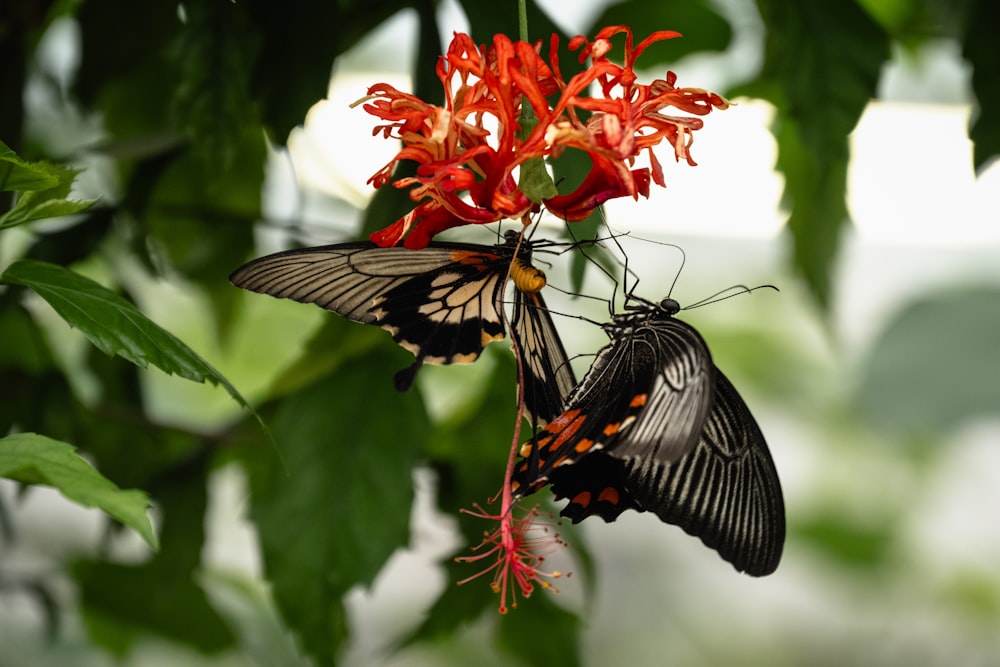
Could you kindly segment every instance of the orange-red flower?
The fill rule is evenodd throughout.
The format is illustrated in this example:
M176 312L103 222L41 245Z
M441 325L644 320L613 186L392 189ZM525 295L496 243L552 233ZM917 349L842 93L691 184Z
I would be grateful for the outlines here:
M650 181L665 186L662 169L651 148L667 139L674 148L675 158L694 164L689 151L694 131L702 127L700 116L729 105L722 97L701 89L675 87L676 77L672 72L648 85L636 83L635 62L650 43L680 36L670 31L656 32L634 46L630 28L613 25L600 31L593 42L576 36L569 44L589 66L566 81L561 74L557 54L557 37L551 38L548 61L541 56L541 43L534 45L497 35L490 46L477 46L467 34L456 33L446 54L439 59L436 71L445 91L445 106L434 106L383 83L370 87L365 109L383 121L374 132L403 141L401 151L369 180L376 188L392 181L393 187L406 188L417 207L371 238L384 247L404 241L406 247L423 248L436 233L455 226L493 222L506 218L524 218L538 207L518 186L514 171L533 158L557 158L567 147L585 151L593 162L589 174L574 191L543 200L544 207L566 220L580 220L609 198L648 196ZM608 60L612 36L625 33L624 63L619 65ZM405 159L417 163L416 176L391 180L395 165ZM520 136L522 112L527 104L539 122L526 136ZM645 150L650 166L635 168L635 160ZM669 106L689 115L669 115L663 112ZM595 82L600 94L587 94Z

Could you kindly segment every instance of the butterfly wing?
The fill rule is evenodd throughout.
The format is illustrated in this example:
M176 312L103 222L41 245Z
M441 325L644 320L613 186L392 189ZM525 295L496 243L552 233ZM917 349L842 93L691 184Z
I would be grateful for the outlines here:
M695 446L709 410L713 379L711 358L702 339L691 327L670 318L659 319L652 310L637 319L633 314L619 318L618 326L610 325L611 341L599 352L586 376L567 398L565 410L544 428L523 451L523 459L515 470L515 490L525 495L541 487L557 467L573 465L590 452L602 450L619 459L639 456L668 463L678 460Z
M525 292L515 289L511 329L521 355L524 384L524 400L529 422L539 427L546 425L558 416L563 410L566 398L576 384L575 376L544 300L539 292Z
M565 498L570 501L559 513L577 523L590 516L596 514L608 522L614 522L623 511L630 509L642 511L626 489L626 471L624 462L601 451L596 451L587 454L571 465L556 467L550 474L550 487L557 500Z
M489 247L463 244L436 243L417 251L398 247L382 248L370 243L348 243L285 251L253 260L236 270L229 278L233 284L248 290L316 305L358 322L376 324L389 332L397 342L417 357L415 365L397 377L397 384L408 386L420 363L445 364L474 362L488 343L504 337L504 326L500 314L502 287L512 255L504 246Z
M715 550L739 571L755 576L768 575L776 569L781 557L785 535L785 513L779 478L761 430L744 402L727 378L716 369L715 394L712 408L696 448L674 464L665 465L656 459L636 457L625 460L626 488L639 507L657 514L663 521L677 525Z

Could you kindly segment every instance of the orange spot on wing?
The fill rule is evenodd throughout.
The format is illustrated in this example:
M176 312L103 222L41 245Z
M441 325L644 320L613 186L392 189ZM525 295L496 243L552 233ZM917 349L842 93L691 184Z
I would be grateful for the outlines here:
M572 498L571 503L580 505L580 506L585 508L590 505L591 499L591 494L589 491L585 491L578 494Z
M610 436L614 434L618 431L620 426L620 422L616 422L608 424L604 429L602 433L606 436Z
M630 403L630 407L636 408L640 407L645 406L648 398L648 394L642 393L644 394L638 394L632 399Z
M470 265L479 265L482 269L489 261L498 259L498 257L486 255L481 252L466 250L453 250L450 255L453 262Z
M591 449L593 445L593 440L586 438L584 438L579 441L575 447L575 450L579 453L586 453Z
M620 501L620 495L617 489L613 487L607 487L602 490L598 497L598 502L609 502L613 505L618 505Z

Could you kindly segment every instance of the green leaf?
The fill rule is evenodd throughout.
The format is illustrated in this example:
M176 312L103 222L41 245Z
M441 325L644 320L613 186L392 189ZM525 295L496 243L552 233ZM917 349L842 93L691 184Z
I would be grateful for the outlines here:
M21 159L4 142L0 141L0 190L9 191L44 190L57 186L60 181L59 174L53 169L53 165L43 162L28 162Z
M54 487L69 499L81 505L100 509L137 532L154 550L160 547L147 513L150 503L145 493L137 490L122 490L102 475L76 453L72 445L32 433L19 433L0 439L0 475L26 484L42 484Z
M176 374L186 379L201 383L208 381L221 386L241 405L250 409L247 402L226 378L178 339L151 321L133 305L120 296L95 282L60 266L31 260L19 260L7 268L0 278L0 282L27 286L48 302L69 325L80 330L100 349L108 355L118 355L143 368L151 364L170 374Z
M824 512L799 522L793 528L796 538L815 547L825 554L844 564L865 569L870 569L887 563L890 559L895 536L891 526L881 525L862 526L856 521L846 520L842 515Z
M845 196L848 137L875 92L881 69L889 54L888 35L854 2L831 0L799 3L776 0L757 0L767 30L764 65L758 80L732 92L766 98L777 107L775 133L779 147L778 165L786 179L785 203L791 210L789 229L792 235L794 264L806 281L818 302L825 307L829 302L830 276L839 246L840 231L847 222Z
M12 209L0 216L0 229L21 225L38 220L69 215L80 212L92 205L94 201L71 201L66 199L78 171L46 162L25 162L0 141L0 190L12 190L19 193L16 203Z
M270 0L250 0L239 3L247 14L261 40L258 56L251 75L251 90L261 109L261 114L275 141L282 144L291 129L302 122L308 109L326 95L335 58L369 34L374 28L397 12L413 5L409 0L383 0L360 3L329 2L325 0L309 0L295 4L295 11L289 11L287 6Z
M681 33L684 37L653 43L641 56L637 65L643 69L660 68L694 53L713 51L719 52L727 49L732 39L732 29L728 21L715 11L709 3L693 0L650 2L643 0L627 0L607 6L585 34L591 38L604 26L625 25L633 27L635 42L641 41L654 29L673 30Z
M416 393L398 394L390 377L399 367L398 356L375 350L349 359L334 373L283 400L272 422L275 437L281 445L282 465L277 465L266 449L248 450L246 459L252 491L252 514L258 529L265 567L279 610L306 650L320 664L331 664L348 634L342 598L354 585L369 585L391 554L408 543L413 494L411 472L428 438L428 419Z
M963 55L972 65L972 85L978 105L970 130L970 137L974 143L975 166L979 171L994 157L1000 155L1000 86L996 85L1000 77L1000 51L996 38L996 26L1000 24L1000 6L994 0L979 0L974 3L968 24L969 30L965 37Z
M1000 415L1000 357L996 353L1000 332L1000 289L981 288L935 295L920 299L910 304L890 322L874 344L864 368L864 374L856 401L874 422L903 431L943 431L975 417Z
M848 162L846 155L821 161L801 143L801 134L796 131L797 123L786 115L777 122L781 127L776 133L779 145L778 168L785 176L784 200L792 206L787 223L792 240L792 264L808 285L814 297L824 309L829 305L833 265L839 249L841 232L849 219L845 196Z

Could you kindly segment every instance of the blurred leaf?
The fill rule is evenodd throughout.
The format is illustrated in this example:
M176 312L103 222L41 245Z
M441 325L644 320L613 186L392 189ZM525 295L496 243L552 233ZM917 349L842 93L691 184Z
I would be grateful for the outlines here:
M453 411L448 421L439 425L434 437L430 440L426 453L438 475L437 503L441 511L447 515L457 517L463 534L470 547L480 541L484 530L493 528L481 520L458 512L463 508L471 509L474 503L484 504L501 489L516 416L516 372L511 354L506 350L487 349L487 353L496 361L493 373L478 387L469 387L465 397L467 402L462 409ZM527 430L521 429L522 440L527 437Z
M209 450L203 448L199 454L168 470L169 482L162 485L156 496L162 519L161 537L163 548L151 561L138 565L126 565L105 561L80 561L74 565L74 573L79 584L88 629L95 641L121 657L126 655L133 642L146 633L167 638L208 654L217 653L233 646L235 637L194 579L201 566L201 553L204 546Z
M849 521L839 514L825 513L797 521L792 528L796 539L809 543L820 550L825 555L835 559L843 564L862 568L871 569L886 563L893 545L894 535L884 526L873 526L861 525L856 521Z
M92 205L94 201L71 201L66 199L78 171L59 165L43 162L27 162L22 160L4 144L0 141L0 190L11 190L19 193L14 207L0 216L0 229L24 224L38 220L69 215L80 212Z
M170 115L177 76L173 68L169 46L183 26L177 4L161 0L150 0L144 3L140 12L130 0L104 0L81 3L76 17L79 27L81 56L79 68L73 81L75 92L86 106L101 112L102 123L114 141L128 140L143 142L173 130ZM124 17L128 18L127 24L122 23Z
M89 210L80 221L57 230L43 232L35 234L35 240L26 253L26 258L67 266L83 260L91 256L112 233L113 208L97 207Z
M974 115L969 135L974 144L974 161L977 171L983 170L992 159L1000 154L1000 86L996 85L1000 77L1000 50L996 38L996 26L1000 25L1000 4L990 0L977 0L973 4L962 54L972 65L972 84L978 107Z
M907 305L887 326L875 342L868 356L857 398L859 406L874 422L903 431L918 432L926 430L944 431L974 417L1000 414L1000 357L997 353L997 343L1000 339L1000 289L980 288L928 296Z
M252 514L259 532L267 576L282 614L309 654L320 664L331 664L348 634L342 598L354 585L369 585L393 551L408 544L411 506L413 498L412 469L428 438L428 420L417 393L397 394L390 379L397 368L395 360L370 351L346 361L336 372L282 401L273 420L274 435L281 444L281 463L267 457L267 450L246 452L252 492Z
M387 361L395 360L399 371L411 362L413 356L408 356L388 335L377 328L349 321L342 317L331 315L326 318L322 325L308 341L300 357L277 376L270 387L269 398L278 398L295 392L335 372L345 362L355 357L377 354ZM383 380L390 385L393 379L389 376Z
M476 573L468 564L455 562L451 560L444 563L446 582L444 590L428 612L424 621L413 633L402 642L404 646L419 641L440 641L452 636L460 629L478 621L484 613L498 615L499 595L492 592L489 586L491 575L486 573L482 578L460 585L456 583ZM518 613L518 609L511 613Z
M536 667L576 667L582 664L579 636L582 624L579 617L556 604L548 591L536 591L531 598L501 618L497 642L508 653L519 658L522 663ZM526 638L537 637L540 628L544 628L544 641L526 641Z
M806 281L819 304L825 308L829 302L831 273L839 246L840 231L847 222L845 195L849 136L870 99L874 97L881 69L889 54L887 34L855 3L841 0L822 0L802 4L777 0L757 0L767 31L764 66L757 80L734 91L732 95L748 95L765 98L776 106L775 134L779 147L778 167L786 178L785 205L792 209L788 225L793 245L793 264Z
M645 70L664 67L694 53L710 51L726 51L732 39L732 29L728 22L708 3L696 0L668 0L652 3L642 0L626 0L606 7L585 33L591 39L603 26L626 25L632 27L637 44L654 30L673 30L681 33L684 37L653 43L641 56L638 66Z
M286 5L268 0L248 0L240 4L247 13L261 41L257 60L251 74L251 91L260 108L262 118L271 131L271 139L282 145L291 129L302 123L308 109L326 95L335 58L365 37L377 26L400 10L412 6L412 0L376 0L333 2L322 0L306 0L296 3L293 11Z
M225 173L236 165L242 166L238 159L242 136L248 128L255 128L262 139L263 132L256 120L256 108L249 96L249 70L260 33L251 29L241 4L232 2L186 3L183 26L168 51L178 74L173 90L173 108L178 126L191 141L191 148L197 162Z
M13 300L4 299L0 301L0 331L3 335L4 344L0 348L0 369L16 368L32 373L40 373L53 367L53 357L44 335L35 321L20 303L12 303Z
M69 325L80 330L99 348L108 355L118 355L143 368L151 363L169 374L176 374L186 379L202 383L206 381L222 386L241 405L250 409L249 405L230 382L177 338L148 319L133 304L95 282L60 266L31 260L19 260L8 267L0 278L0 282L23 285L31 289L48 302Z
M81 505L100 509L134 530L155 550L159 547L157 537L147 514L150 503L145 493L135 490L121 490L75 453L75 448L71 445L32 433L19 433L0 439L0 475L27 484L41 484L54 487L68 499Z

